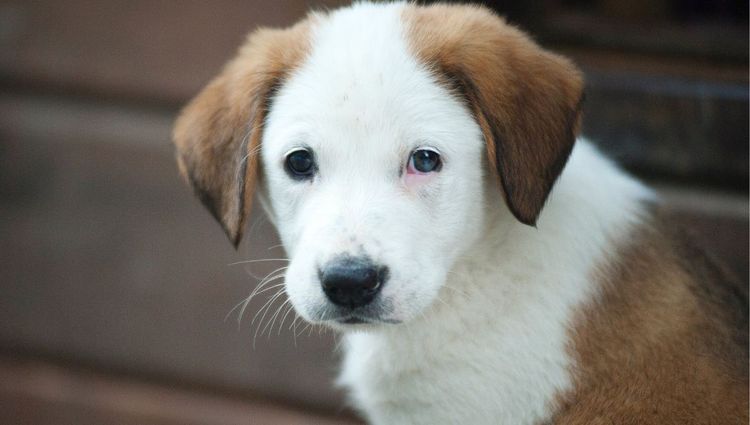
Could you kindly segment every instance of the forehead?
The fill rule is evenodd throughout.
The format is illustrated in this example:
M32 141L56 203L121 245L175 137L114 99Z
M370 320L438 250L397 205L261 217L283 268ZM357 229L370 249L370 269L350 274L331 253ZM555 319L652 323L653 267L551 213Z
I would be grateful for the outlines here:
M402 16L403 4L385 4L360 4L317 19L311 34L311 49L307 58L292 74L279 90L274 100L267 122L266 134L270 142L277 145L300 143L316 144L324 140L326 144L344 147L356 146L379 140L375 145L382 146L383 137L409 146L421 140L435 143L458 136L450 133L472 118L461 101L440 85L427 67L418 61L410 49Z

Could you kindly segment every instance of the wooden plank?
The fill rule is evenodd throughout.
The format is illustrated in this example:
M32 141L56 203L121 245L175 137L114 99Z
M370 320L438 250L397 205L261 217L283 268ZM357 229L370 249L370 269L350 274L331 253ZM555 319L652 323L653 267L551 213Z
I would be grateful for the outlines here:
M583 133L591 138L622 165L639 174L655 178L670 179L692 184L723 186L746 192L748 187L748 90L746 84L722 83L651 77L635 74L621 74L588 72L586 96L583 113Z
M8 0L0 4L0 76L17 84L49 86L99 95L164 100L175 103L182 102L198 90L236 50L247 33L258 26L287 26L303 16L311 5L322 7L341 4L342 0L307 1L303 0L222 0L209 3L197 0L74 0L62 2L51 0L30 1L24 0Z
M323 425L353 425L359 422L347 415L324 414L262 400L227 396L208 391L154 383L77 368L66 367L48 362L0 356L0 422L8 424L63 425L95 425L108 424L131 425L224 425L257 424L299 425L313 423Z

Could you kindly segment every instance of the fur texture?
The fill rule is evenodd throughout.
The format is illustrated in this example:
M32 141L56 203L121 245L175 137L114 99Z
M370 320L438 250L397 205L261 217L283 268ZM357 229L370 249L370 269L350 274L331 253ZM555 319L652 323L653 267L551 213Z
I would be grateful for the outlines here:
M403 3L358 4L326 14L314 14L292 29L256 31L225 70L186 108L177 123L174 136L182 172L234 242L239 241L255 187L269 217L276 225L290 259L284 287L299 316L343 331L345 354L340 380L364 416L374 424L697 423L739 423L747 421L747 293L738 290L707 261L698 263L665 233L652 213L653 193L617 168L578 135L583 84L581 73L567 60L545 51L516 29L482 7L437 5L424 8ZM321 289L320 268L340 255L365 256L390 271L373 303L350 310L332 304ZM425 147L439 153L443 166L437 171L416 175L409 170L412 153ZM305 179L293 178L285 165L289 153L305 149L314 161L314 173ZM365 324L348 324L352 317Z

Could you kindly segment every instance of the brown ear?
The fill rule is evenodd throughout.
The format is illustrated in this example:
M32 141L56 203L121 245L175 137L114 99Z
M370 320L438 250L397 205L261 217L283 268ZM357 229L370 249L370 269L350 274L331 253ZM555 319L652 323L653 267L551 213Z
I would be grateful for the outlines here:
M177 159L180 170L199 198L219 222L235 247L239 244L251 206L257 172L263 124L272 91L279 85L291 69L301 61L307 49L308 22L304 21L289 29L283 30L262 29L251 34L234 59L228 63L220 74L184 108L176 122L173 133L173 140L177 148Z
M562 170L572 149L578 129L583 83L581 72L566 59L544 50L524 34L483 7L436 5L423 8L410 6L404 14L409 25L412 45L418 56L450 85L465 97L484 134L489 158L500 178L506 202L510 210L519 221L529 225L534 225L555 182Z

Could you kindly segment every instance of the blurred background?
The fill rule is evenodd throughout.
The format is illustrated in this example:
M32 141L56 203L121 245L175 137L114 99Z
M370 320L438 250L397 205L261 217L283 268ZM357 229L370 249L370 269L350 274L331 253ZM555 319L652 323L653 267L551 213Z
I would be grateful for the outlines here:
M241 260L284 258L272 228L256 209L242 247L235 253L220 229L178 177L169 136L175 114L233 54L247 32L259 25L290 25L311 8L332 7L347 2L300 0L127 0L0 0L0 424L161 424L352 423L356 421L333 386L337 360L335 336L278 317L272 328L265 327L283 298L263 308L272 290L251 301L240 324L237 310L225 316L256 287L258 280L285 263L274 261L231 265ZM680 223L747 283L748 273L748 2L744 0L544 0L484 2L534 34L541 44L572 57L586 72L588 88L583 131L632 172L655 185Z

